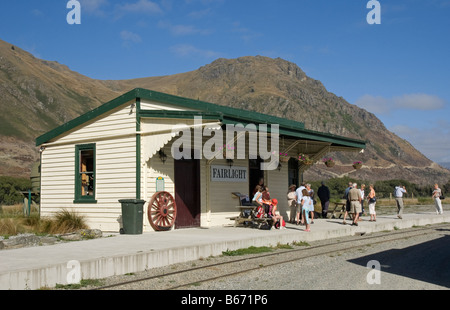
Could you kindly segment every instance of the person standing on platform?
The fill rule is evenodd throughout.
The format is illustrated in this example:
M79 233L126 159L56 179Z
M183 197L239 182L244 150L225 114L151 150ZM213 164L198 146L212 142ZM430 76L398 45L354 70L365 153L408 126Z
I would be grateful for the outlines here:
M315 194L313 189L311 188L311 184L307 183L309 184L306 184L306 189L311 200L313 204L313 207L311 211L310 209L311 223L312 224L314 224L315 211L314 207L316 203L316 202L314 198Z
M358 223L359 215L361 212L361 191L357 188L357 184L353 182L352 188L349 192L348 197L349 202L350 200L350 209L349 213L353 214L353 221L352 225L358 226Z
M350 201L348 197L349 192L352 188L353 184L352 182L349 182L349 186L345 191L344 198L346 202L345 211L343 222L343 226L344 225L346 224L346 220L348 213L349 215L350 207Z
M376 213L375 209L376 201L376 195L373 184L370 184L370 191L368 195L369 212L370 216L370 221L372 221L376 222Z
M360 218L360 220L362 220L361 217L365 212L364 209L365 190L365 184L361 184L360 190L361 194L361 213L359 214Z
M407 193L405 186L402 186L400 185L395 187L394 195L396 200L397 208L398 208L397 217L400 219L402 219L403 211L404 207L403 200L403 194Z
M314 207L313 202L306 188L305 187L302 191L301 210L302 208L302 219L304 222L306 227L305 231L310 233L310 223L311 223L309 215L311 211L314 212Z
M299 211L296 216L296 224L299 225L300 217L300 216L302 212L302 203L303 193L303 189L306 189L305 184L306 183L302 183L300 187L296 190L297 199L297 203L299 207ZM305 223L304 222L303 215L301 218L301 224Z
M289 221L292 225L295 222L296 216L298 212L297 195L296 192L296 186L297 185L293 184L289 186L289 187L287 195L288 207L290 211L290 216Z
M322 218L327 218L328 208L329 208L330 192L329 188L327 187L323 181L322 181L317 193L320 200L321 200L322 212Z
M432 196L435 202L436 212L436 214L440 215L444 214L443 213L442 203L440 197L442 196L442 192L437 183L434 186L434 190Z

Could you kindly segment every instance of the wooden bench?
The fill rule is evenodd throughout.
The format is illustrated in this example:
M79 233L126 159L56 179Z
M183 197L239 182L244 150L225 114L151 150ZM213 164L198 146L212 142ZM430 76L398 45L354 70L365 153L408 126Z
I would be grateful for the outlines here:
M228 219L235 221L234 227L241 225L246 227L259 228L264 224L272 225L273 219L265 217L261 218L256 218L256 211L257 207L250 202L247 195L236 192L232 192L232 195L239 200L240 205L235 207L239 210L239 215L234 217L229 217Z
M236 206L237 209L239 209L239 215L235 217L231 217L228 219L233 220L234 220L234 227L236 227L240 225L247 227L260 228L264 223L269 225L272 226L273 219L264 217L262 218L258 218L255 216L256 206Z
M344 202L334 202L335 207L334 208L331 212L328 212L328 215L331 215L331 218L340 218L345 215L346 207L346 203Z

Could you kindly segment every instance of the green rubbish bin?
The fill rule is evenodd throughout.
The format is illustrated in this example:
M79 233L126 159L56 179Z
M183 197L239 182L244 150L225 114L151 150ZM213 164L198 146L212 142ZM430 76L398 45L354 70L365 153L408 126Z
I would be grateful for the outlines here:
M144 200L130 199L118 200L121 204L122 212L122 222L123 226L120 231L121 234L126 234L135 235L143 233L143 206L145 202Z

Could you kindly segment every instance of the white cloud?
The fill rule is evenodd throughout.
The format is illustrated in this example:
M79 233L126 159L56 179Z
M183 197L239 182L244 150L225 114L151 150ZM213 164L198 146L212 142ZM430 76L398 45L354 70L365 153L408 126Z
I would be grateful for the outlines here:
M243 41L248 42L263 36L261 33L253 31L253 30L244 26L239 22L234 22L233 21L231 30L233 33L237 33Z
M438 97L433 95L423 94L409 94L398 97L394 97L392 100L397 107L402 108L412 109L419 110L437 110L443 108L445 104L444 100Z
M207 16L211 15L212 11L211 8L209 8L202 10L198 11L194 11L188 14L189 17L193 19L199 19L204 17Z
M83 11L84 12L91 13L102 14L102 12L100 10L102 6L104 6L108 5L108 0L80 0L81 7Z
M44 15L44 14L41 10L37 9L33 9L31 12L34 16L39 17Z
M112 16L117 19L121 18L126 15L131 13L136 14L138 13L143 14L159 14L163 12L163 11L158 3L148 0L121 1L121 4L110 5L110 0L79 0L81 5L82 12L85 12L89 14L100 16ZM105 9L109 6L109 10Z
M135 13L154 14L158 14L163 12L161 8L157 3L147 0L138 0L137 2L133 3L127 3L119 5L116 6L117 11L123 14L124 13Z
M355 104L360 107L366 109L366 110L375 114L389 114L395 110L404 109L412 110L429 111L438 110L444 108L445 104L445 101L437 96L427 94L419 93L417 94L407 94L390 98L385 98L381 96L364 95L356 100Z
M216 58L220 57L220 53L213 51L209 50L205 50L199 49L191 45L187 44L178 44L180 45L173 46L170 48L171 52L181 57L195 57L208 58L208 59L212 58Z
M140 36L139 35L129 31L124 30L120 32L120 36L122 40L127 42L138 43L142 42L142 40Z
M185 3L188 4L195 4L199 3L204 5L221 4L222 4L226 1L224 0L185 0Z
M389 100L384 98L380 96L365 95L356 100L355 105L356 105L366 110L375 114L386 114L390 109L390 105Z
M426 156L436 162L450 162L450 122L444 120L436 122L435 126L428 128L416 128L406 125L398 125L390 127L389 130L408 141Z
M204 35L208 35L212 33L212 31L207 29L200 29L192 25L174 25L167 21L162 21L158 22L158 27L162 29L168 29L172 35L176 36L191 35L197 34Z

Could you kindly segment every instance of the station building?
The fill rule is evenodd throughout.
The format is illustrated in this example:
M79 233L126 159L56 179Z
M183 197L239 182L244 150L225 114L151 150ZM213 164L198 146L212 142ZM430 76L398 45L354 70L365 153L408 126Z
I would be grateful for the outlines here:
M35 143L41 150L40 216L49 216L63 209L76 212L86 217L89 227L109 231L119 231L121 224L121 205L119 200L126 199L145 200L144 211L144 231L155 230L148 215L158 193L170 193L157 199L166 199L170 196L175 201L177 213L172 229L219 226L232 223L227 217L238 215L239 195L251 195L261 176L269 188L271 196L279 201L279 209L282 215L288 216L290 211L287 205L287 192L290 184L299 184L303 172L310 167L297 159L300 154L305 154L314 162L321 160L327 153L338 151L360 151L367 146L364 141L308 130L302 123L276 117L171 95L145 89L137 88L37 138Z

